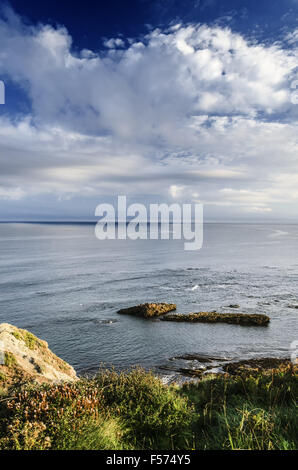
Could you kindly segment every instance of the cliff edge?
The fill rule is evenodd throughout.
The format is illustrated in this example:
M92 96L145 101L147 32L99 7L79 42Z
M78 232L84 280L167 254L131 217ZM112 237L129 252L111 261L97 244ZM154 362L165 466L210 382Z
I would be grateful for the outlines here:
M52 352L49 348L47 342L40 339L31 333L27 331L3 322L0 326L0 386L3 388L8 388L13 385L25 382L40 383L48 383L71 382L77 380L76 372L72 367Z

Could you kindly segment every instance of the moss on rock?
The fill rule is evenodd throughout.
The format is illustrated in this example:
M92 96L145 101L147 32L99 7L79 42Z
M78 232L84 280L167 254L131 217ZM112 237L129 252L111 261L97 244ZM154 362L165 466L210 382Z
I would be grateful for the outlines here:
M46 343L38 338L33 334L32 333L22 329L17 329L19 330L12 331L11 334L12 335L18 340L23 341L28 348L32 350L36 349L37 347L42 348L46 347Z
M11 352L6 351L4 354L4 364L6 367L13 368L17 366L17 361L13 353Z
M167 303L144 303L146 304L141 304L137 306L132 307L119 310L117 313L122 314L127 314L145 318L157 317L171 311L176 310L176 305Z
M232 324L236 324L246 326L267 326L271 319L268 316L260 314L243 314L227 313L205 312L198 312L200 313L180 314L172 314L166 316L160 319L164 321L185 322L190 322L194 323L198 322L205 323L217 323L222 322Z

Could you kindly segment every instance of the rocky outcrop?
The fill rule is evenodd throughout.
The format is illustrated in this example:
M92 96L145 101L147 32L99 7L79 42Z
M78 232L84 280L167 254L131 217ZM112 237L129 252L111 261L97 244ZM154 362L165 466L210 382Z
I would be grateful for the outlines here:
M241 376L254 375L261 372L264 373L271 373L275 370L281 370L290 368L296 372L298 371L298 366L292 363L289 359L273 358L260 358L256 359L250 359L233 362L228 362L225 360L216 364L196 367L186 367L164 366L160 366L160 369L178 373L183 376L200 379L207 374L218 375L227 374L225 375L233 376L237 375ZM187 355L181 358L187 358L188 361L190 357L197 357L194 355ZM204 360L205 364L208 361Z
M253 359L245 360L229 363L223 366L223 370L227 373L231 375L237 375L241 374L257 372L269 370L273 370L282 367L292 366L296 371L298 367L291 363L289 359L273 358L259 358L257 359Z
M197 323L195 322L208 323L215 323L222 322L232 324L236 324L246 326L266 326L270 322L270 318L268 316L260 314L245 314L227 313L205 312L198 312L200 313L180 314L172 314L166 316L160 319L164 321L185 322L190 322Z
M122 314L127 314L145 318L150 318L157 317L169 312L176 310L176 304L160 303L144 303L146 304L141 304L137 306L132 307L119 310L117 313Z
M77 378L75 370L68 364L53 353L48 347L47 342L38 338L28 331L18 328L12 325L4 323L0 325L0 387L6 388L17 383L29 382L38 383L54 383L75 381Z

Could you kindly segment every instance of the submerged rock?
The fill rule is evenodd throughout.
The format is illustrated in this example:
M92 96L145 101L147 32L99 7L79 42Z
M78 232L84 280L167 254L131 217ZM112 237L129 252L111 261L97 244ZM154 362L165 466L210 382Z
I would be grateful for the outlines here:
M160 319L164 321L185 322L190 322L215 323L222 322L226 323L242 325L247 326L267 326L271 319L267 316L262 314L245 314L227 313L205 312L198 312L200 313L180 314L172 314L166 316Z
M21 329L9 324L4 323L0 325L0 387L7 388L14 384L27 382L40 383L70 382L77 379L75 370L68 364L53 353L48 347L47 342L38 338L28 331Z
M186 355L176 356L169 359L172 360L181 360L194 361L206 363L212 363L215 361L228 361L229 359L221 357L210 356L206 355L198 354L184 354Z
M176 310L176 304L160 303L145 303L140 305L127 308L119 310L117 313L122 314L127 314L145 318L151 318L159 316L172 311Z

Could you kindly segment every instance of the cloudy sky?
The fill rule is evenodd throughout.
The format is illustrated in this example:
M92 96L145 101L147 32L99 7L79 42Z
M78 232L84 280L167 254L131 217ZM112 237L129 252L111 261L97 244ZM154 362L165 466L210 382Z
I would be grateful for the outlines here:
M298 221L298 0L184 0L86 1L79 5L66 1L31 1L15 0L0 6L0 79L5 83L6 101L0 108L0 220L71 219L91 219L97 204L114 200L117 195L127 195L130 202L200 202L205 204L205 219L212 221Z

